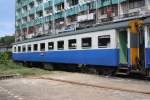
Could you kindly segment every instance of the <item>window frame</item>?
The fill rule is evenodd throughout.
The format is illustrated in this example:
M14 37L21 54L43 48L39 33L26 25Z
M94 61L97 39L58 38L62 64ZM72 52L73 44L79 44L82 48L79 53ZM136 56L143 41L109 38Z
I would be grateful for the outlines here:
M32 51L32 45L30 44L28 45L27 46L27 51L30 52ZM29 50L29 48L30 48L30 49Z
M92 48L92 37L83 37L85 38L81 38L81 45L82 49L88 49ZM90 45L88 46L84 46L83 43L85 40L83 39L90 39Z
M14 52L18 51L17 50L17 47L15 45L14 47Z
M61 41L57 41L57 50L64 50L64 40L59 40ZM63 44L62 48L59 47L60 43L63 43L62 46Z
M33 44L33 51L38 51L38 44ZM37 45L36 49L35 50L35 45Z
M69 39L68 42L68 49L77 49L77 39ZM75 46L71 46L70 42L72 41L75 40L75 43L71 43L76 45Z
M97 40L98 38L98 48L109 48L109 45L108 44L112 45L111 44L111 35L102 35L98 36ZM107 45L104 45L104 42L103 45L100 46L100 40L99 41L100 37L103 37L100 39L105 39L105 38L109 37L109 42L107 42Z
M48 42L48 50L54 50L54 42ZM52 43L51 47L52 46L50 49L49 45L50 47L50 43Z
M21 46L18 46L18 50L16 51L21 52Z
M44 43L40 43L40 47L40 51L46 51L46 44ZM42 44L44 44L44 48L41 48L42 46Z
M22 52L26 52L26 45L23 45L22 48Z

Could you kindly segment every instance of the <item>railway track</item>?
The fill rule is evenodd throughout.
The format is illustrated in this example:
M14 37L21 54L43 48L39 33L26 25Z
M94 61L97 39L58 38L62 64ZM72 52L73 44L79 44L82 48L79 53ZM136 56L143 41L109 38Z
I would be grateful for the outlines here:
M134 93L138 93L143 94L150 95L150 92L145 91L133 90L121 88L114 87L108 86L94 85L96 84L85 83L73 81L60 79L52 78L45 78L41 77L39 78L35 78L31 77L34 79L41 79L53 81L61 82L74 85L86 86L96 88L100 88L100 89L104 88L102 89L116 90L126 92Z

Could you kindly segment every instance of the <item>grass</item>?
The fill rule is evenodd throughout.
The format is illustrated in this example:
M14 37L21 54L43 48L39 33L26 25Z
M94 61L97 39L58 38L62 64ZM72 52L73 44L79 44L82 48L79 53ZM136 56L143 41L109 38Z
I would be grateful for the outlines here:
M24 76L37 76L41 75L48 74L51 72L43 69L35 68L31 68L25 67L21 64L17 64L11 61L10 61L6 64L8 65L2 64L0 64L0 75L7 75L18 74Z

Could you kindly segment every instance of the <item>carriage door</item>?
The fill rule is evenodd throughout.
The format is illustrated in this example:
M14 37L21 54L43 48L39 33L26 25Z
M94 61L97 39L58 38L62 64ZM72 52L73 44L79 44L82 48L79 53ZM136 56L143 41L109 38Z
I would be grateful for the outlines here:
M140 60L140 64L143 68L145 65L145 40L144 37L145 39L144 34L145 32L142 26L141 29L139 26L139 33L138 31L139 37L139 54Z
M120 49L119 58L120 64L127 64L127 56L128 58L127 54L128 56L127 52L128 48L127 47L127 31L119 31L119 51Z

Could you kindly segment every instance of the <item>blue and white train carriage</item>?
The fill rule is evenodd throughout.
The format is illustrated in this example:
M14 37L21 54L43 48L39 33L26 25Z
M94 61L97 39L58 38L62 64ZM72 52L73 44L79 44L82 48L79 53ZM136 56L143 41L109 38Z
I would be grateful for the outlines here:
M86 29L78 30L74 32L69 32L56 35L52 36L49 36L38 38L27 40L20 42L14 43L13 48L13 54L12 58L14 61L25 62L34 62L53 63L57 63L78 64L95 65L99 65L99 67L103 66L113 68L117 68L121 66L125 66L130 69L134 69L138 70L143 69L149 69L150 67L150 27L147 25L150 24L150 18L145 18L144 20L144 24L141 31L137 33L132 32L132 30L129 24L129 21L122 21L98 26Z

